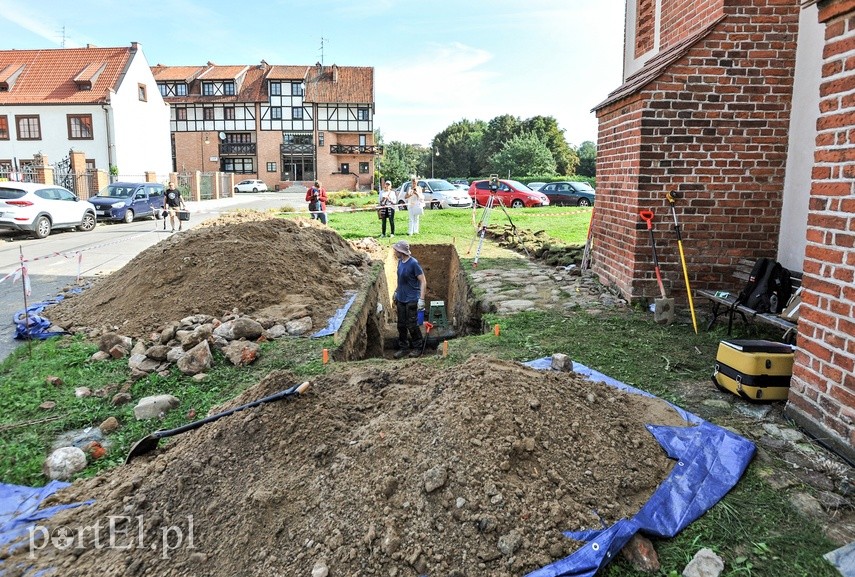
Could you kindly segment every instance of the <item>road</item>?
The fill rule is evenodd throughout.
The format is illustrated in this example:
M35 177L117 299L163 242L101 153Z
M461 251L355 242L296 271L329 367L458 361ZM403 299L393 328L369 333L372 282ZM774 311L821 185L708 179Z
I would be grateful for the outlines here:
M146 219L127 224L99 222L95 229L89 232L58 231L43 239L35 239L27 235L8 231L0 231L0 278L19 269L23 257L30 282L31 293L27 298L28 305L51 299L62 293L63 288L77 283L78 274L81 280L117 271L138 254L172 234L169 230L164 231L162 220ZM185 228L192 228L229 210L242 209L268 210L288 206L305 208L304 192L280 192L241 194L232 198L187 203L192 219L184 224ZM22 282L10 278L0 283L0 360L4 359L17 347L26 342L15 339L14 315L24 310L24 292Z

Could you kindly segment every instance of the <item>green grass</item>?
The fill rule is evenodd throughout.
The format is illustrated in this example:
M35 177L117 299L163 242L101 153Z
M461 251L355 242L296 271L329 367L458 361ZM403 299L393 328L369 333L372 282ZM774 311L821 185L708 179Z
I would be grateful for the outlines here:
M109 438L114 443L110 455L80 474L85 477L121 463L132 443L155 430L185 424L190 407L200 419L209 409L237 395L274 369L290 370L297 380L329 370L321 362L321 349L334 347L331 339L286 339L264 344L258 361L248 367L234 368L218 355L208 380L200 384L174 370L166 379L154 375L132 384L134 400L149 394L170 393L181 399L181 406L162 421L135 421L131 404L115 409L106 397L75 398L74 387L86 386L94 390L128 381L127 360L94 363L88 360L96 347L78 337L64 337L31 344L32 354L23 346L0 366L0 481L35 486L47 482L39 470L52 441L61 431L97 425L109 416L115 416L123 426ZM486 315L485 326L501 325L500 335L487 334L462 337L450 343L448 358L425 358L422 362L451 367L474 354L487 353L503 359L528 360L558 352L625 383L680 404L679 383L694 383L708 387L712 361L719 341L725 337L723 328L695 335L688 321L665 327L654 324L648 312L635 308L619 311L526 312L510 316ZM659 577L675 577L702 546L711 548L725 559L724 577L837 576L836 572L821 556L836 547L823 537L820 529L793 510L784 492L773 490L760 476L762 464L752 463L740 483L718 504L674 538L654 540L662 566ZM508 211L517 227L543 231L564 243L583 243L591 210L551 208ZM422 234L409 240L421 243L455 243L466 268L471 271L471 258L464 257L474 235L471 210L439 210L426 212L422 219ZM379 234L379 219L371 212L330 212L329 225L350 240ZM478 267L483 269L522 266L524 260L510 257L487 242ZM601 573L609 577L643 577L620 557ZM11 428L7 426L57 415L57 420ZM508 220L499 209L491 213L491 224L504 224ZM66 384L58 388L45 383L48 375L60 376ZM48 412L37 408L44 400L55 400L57 408ZM397 225L406 231L407 212L398 212ZM365 360L359 364L383 363L379 360Z

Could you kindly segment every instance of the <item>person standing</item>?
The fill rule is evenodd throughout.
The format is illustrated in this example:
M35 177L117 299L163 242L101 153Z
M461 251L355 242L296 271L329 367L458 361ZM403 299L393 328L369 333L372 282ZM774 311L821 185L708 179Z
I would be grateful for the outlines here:
M418 184L416 177L412 177L409 189L405 197L407 201L407 207L409 215L409 222L408 235L419 234L420 218L424 211L424 196L421 188Z
M311 214L311 219L319 219L322 224L327 224L326 206L327 198L327 194L320 181L314 181L313 186L308 189L306 195L305 199L309 204L308 208Z
M395 237L395 207L397 203L395 192L391 187L391 182L387 180L384 184L382 191L381 189L379 204L380 217L382 222L381 229L381 237L386 237L387 220L390 228L390 237Z
M168 187L164 193L164 200L163 209L168 210L169 219L172 233L175 231L175 220L179 209L186 209L184 201L179 191L175 187L175 182L169 182ZM178 218L178 231L182 230L182 221ZM166 223L164 218L164 229L165 231Z
M393 296L396 307L399 350L394 354L394 358L401 358L405 356L416 357L421 355L424 342L418 322L418 312L425 310L426 278L423 270L418 261L412 256L409 243L405 241L398 241L392 245L397 262L397 287Z

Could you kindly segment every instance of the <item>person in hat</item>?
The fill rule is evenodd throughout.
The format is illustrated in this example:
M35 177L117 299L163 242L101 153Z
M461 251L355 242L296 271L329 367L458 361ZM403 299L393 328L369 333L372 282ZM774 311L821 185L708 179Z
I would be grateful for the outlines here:
M427 282L424 272L418 261L412 256L409 243L405 241L398 241L392 245L397 262L397 286L393 298L396 306L397 316L397 326L399 338L399 350L394 354L394 358L401 358L408 355L412 357L420 356L423 348L422 334L418 322L418 312L424 309Z
M395 206L397 202L395 192L391 187L391 182L386 180L380 194L378 214L382 222L381 229L381 237L386 237L387 220L390 228L390 237L395 237Z
M308 207L312 219L319 219L322 224L327 224L326 206L327 198L327 193L319 181L314 181L313 186L307 189L305 200L309 203Z

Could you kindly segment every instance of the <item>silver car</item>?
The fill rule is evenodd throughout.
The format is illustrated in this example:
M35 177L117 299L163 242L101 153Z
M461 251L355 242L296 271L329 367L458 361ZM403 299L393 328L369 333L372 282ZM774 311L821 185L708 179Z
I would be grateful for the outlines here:
M442 179L423 179L418 181L418 185L421 187L424 194L424 199L425 207L433 209L462 208L472 208L472 200L467 191L461 190L446 180ZM406 209L406 194L410 189L411 183L408 181L402 185L398 195L398 203L400 208Z

